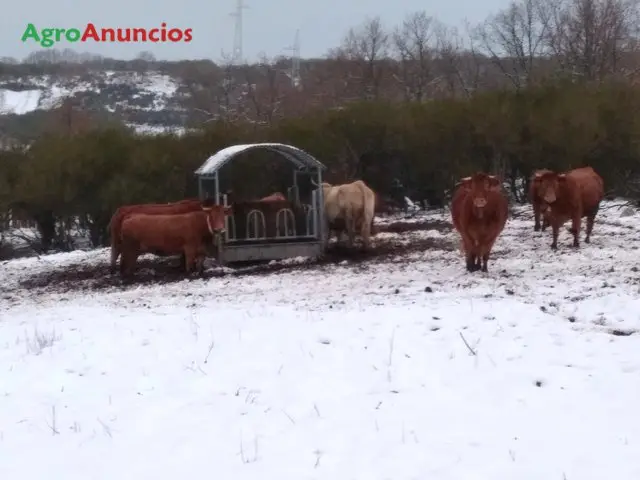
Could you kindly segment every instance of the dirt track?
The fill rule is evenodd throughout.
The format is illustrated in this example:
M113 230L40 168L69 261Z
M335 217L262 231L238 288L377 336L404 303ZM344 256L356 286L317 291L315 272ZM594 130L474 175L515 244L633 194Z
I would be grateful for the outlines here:
M178 259L154 257L140 259L135 277L132 281L123 281L118 273L111 275L107 261L98 264L81 262L34 275L20 282L20 287L28 289L44 289L61 293L79 290L100 290L144 284L166 284L191 279L209 278L213 277L274 274L278 272L308 269L319 269L346 261L354 267L364 263L381 263L388 262L399 255L406 255L431 249L444 250L453 250L455 245L442 239L426 238L414 239L406 244L396 239L379 239L374 237L375 241L372 250L366 252L356 249L350 250L342 246L332 245L322 259L306 263L278 263L274 264L262 263L240 266L235 266L231 269L212 268L204 272L202 276L195 274L187 278L179 267ZM436 230L446 232L452 229L450 222L440 221L420 222L414 223L399 221L386 225L377 225L376 233L388 232L400 234L415 231Z

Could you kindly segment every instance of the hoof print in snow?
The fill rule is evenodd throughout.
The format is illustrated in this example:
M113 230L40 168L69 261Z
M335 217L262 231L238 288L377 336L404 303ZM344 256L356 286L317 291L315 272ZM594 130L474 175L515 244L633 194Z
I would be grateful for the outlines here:
M605 316L604 315L600 315L597 319L593 320L594 325L605 326L607 325L607 320Z
M425 287L424 291L428 293L432 293L433 291L433 290L430 286L426 286L428 287Z
M505 291L507 295L514 295L514 290L510 289L506 289Z
M534 383L535 386L538 387L542 387L544 384L545 383L541 380L536 380Z
M318 341L322 344L327 345L331 344L331 340L327 338L319 338Z
M543 305L544 306L540 306L540 309L541 311L546 313L547 311L547 307Z
M434 326L430 328L430 331L434 332L440 330L440 327L436 326Z
M568 320L571 323L575 323L576 321L576 317L574 316L570 316L569 315Z
M400 289L397 288L394 290L394 294L398 294L400 293Z
M630 329L610 329L609 332L611 335L618 336L630 336L638 332L636 331L638 330Z

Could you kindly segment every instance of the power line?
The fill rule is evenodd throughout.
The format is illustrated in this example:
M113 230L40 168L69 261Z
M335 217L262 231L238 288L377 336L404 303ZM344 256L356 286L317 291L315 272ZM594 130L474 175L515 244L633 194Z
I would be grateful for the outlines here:
M230 16L235 17L234 40L232 58L232 62L237 65L243 63L243 10L249 8L244 4L244 0L236 0L236 8L234 12L230 13Z
M292 51L291 64L291 70L290 75L291 81L293 86L297 88L301 86L300 69L300 31L301 30L297 29L295 34L293 46L285 48L287 50Z

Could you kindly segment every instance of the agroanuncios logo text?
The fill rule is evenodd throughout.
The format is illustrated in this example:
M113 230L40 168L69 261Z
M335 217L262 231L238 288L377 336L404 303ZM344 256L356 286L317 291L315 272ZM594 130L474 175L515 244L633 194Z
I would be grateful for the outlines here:
M29 23L22 36L22 42L32 40L46 48L52 47L57 42L63 41L72 42L86 42L90 41L99 42L138 43L150 42L155 43L171 42L172 43L192 41L192 28L183 29L177 28L167 28L167 24L163 22L160 28L97 28L93 23L89 23L81 29L77 28L45 28L38 30L34 24Z

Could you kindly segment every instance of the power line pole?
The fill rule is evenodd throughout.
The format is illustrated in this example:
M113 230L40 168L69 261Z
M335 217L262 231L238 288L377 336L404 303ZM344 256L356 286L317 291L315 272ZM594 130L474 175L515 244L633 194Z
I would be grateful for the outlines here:
M293 87L298 88L301 86L300 69L300 31L301 30L297 29L295 34L293 46L285 48L287 50L292 51L291 64L291 69L290 76Z
M230 13L230 16L235 17L234 41L233 46L232 60L233 64L238 65L243 62L243 10L249 8L244 4L244 0L236 0L236 8L234 12Z

